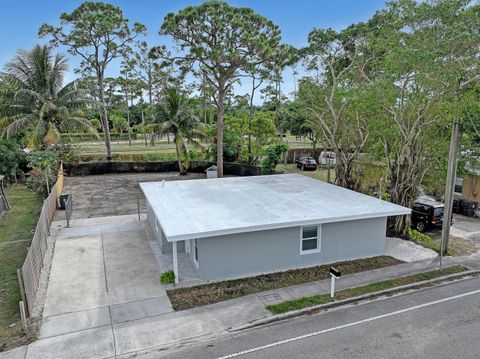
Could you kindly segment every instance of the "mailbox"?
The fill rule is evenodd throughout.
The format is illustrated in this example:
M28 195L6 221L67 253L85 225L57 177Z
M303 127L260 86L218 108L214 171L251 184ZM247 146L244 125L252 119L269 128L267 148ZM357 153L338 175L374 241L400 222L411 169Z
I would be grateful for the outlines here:
M341 277L341 272L337 269L333 267L330 267L330 274L336 277L337 278Z

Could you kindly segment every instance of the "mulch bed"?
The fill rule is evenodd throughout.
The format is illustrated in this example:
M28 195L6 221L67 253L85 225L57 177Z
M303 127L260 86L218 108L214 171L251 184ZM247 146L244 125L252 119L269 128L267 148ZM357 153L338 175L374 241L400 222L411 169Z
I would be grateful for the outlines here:
M173 307L176 310L183 310L204 305L210 304L255 293L329 278L330 277L329 270L330 266L334 266L341 271L343 275L386 267L399 264L403 262L392 257L386 256L379 256L377 257L347 261L307 268L297 269L235 280L231 280L206 284L187 288L183 288L168 290L167 292Z

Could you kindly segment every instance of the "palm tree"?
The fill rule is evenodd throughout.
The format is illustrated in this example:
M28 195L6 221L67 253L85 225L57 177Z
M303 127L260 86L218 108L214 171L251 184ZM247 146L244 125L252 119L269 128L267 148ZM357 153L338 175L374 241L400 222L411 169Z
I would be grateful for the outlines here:
M61 132L71 132L80 130L97 133L93 125L81 115L82 110L88 103L86 93L78 88L76 80L62 87L65 74L68 70L67 60L63 54L53 54L49 46L36 45L31 51L22 50L18 51L17 56L5 66L4 71L0 76L4 86L0 86L0 127L4 127L4 136L11 137L25 131L28 142L28 148L37 149L43 145L47 148L59 141Z
M185 143L187 140L199 146L197 139L201 137L200 122L193 113L191 100L182 95L174 88L166 88L159 105L156 110L155 122L153 125L161 134L172 133L176 149L177 160L179 165L180 174L185 175L189 166L188 154Z

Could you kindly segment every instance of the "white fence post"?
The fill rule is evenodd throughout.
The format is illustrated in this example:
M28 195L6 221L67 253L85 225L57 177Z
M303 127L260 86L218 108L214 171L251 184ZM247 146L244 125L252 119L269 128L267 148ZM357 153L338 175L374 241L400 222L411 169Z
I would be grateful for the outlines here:
M27 332L28 331L26 315L26 310L25 305L23 301L20 301L19 304L21 319L23 329Z

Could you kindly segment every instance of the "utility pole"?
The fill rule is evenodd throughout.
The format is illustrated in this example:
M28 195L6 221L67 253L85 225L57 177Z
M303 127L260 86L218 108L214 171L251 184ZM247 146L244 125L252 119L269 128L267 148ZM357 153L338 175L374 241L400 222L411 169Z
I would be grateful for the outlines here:
M450 222L452 214L453 200L453 195L457 169L457 163L459 148L460 136L463 124L456 120L453 124L450 145L449 149L448 166L445 194L444 205L444 212L442 230L442 235L440 257L440 270L442 267L442 257L447 253L450 230Z

